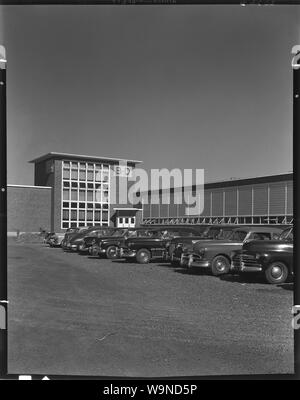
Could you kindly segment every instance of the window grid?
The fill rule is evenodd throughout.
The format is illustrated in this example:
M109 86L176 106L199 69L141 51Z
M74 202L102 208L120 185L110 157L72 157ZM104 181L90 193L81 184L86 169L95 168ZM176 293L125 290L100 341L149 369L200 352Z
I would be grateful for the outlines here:
M109 226L110 183L110 168L109 164L85 162L62 161L62 185L61 190L62 196L61 219L61 228L67 228L76 226L99 225Z

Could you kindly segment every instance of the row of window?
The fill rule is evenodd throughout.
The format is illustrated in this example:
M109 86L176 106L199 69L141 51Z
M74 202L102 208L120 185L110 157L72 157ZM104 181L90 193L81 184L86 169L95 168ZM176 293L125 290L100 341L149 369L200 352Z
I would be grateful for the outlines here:
M90 170L79 170L71 169L71 170L64 168L63 171L63 179L73 180L90 181L95 181L102 182L100 181L108 182L109 178L109 174L108 171L100 171L94 170L96 171Z
M80 188L84 188L102 190L108 190L109 186L107 183L101 183L103 184L97 183L89 183L73 181L72 182L68 181L63 181L63 187L66 188L71 188L69 187L75 188L79 187Z
M73 210L63 209L63 212L62 217L63 221L70 221L68 220L75 221L103 221L107 222L109 217L108 212L103 210L102 213L99 209L99 211L87 210Z
M82 227L87 226L107 226L109 225L108 222L99 223L95 223L87 222L88 223L82 222L63 222L62 224L62 228Z
M73 168L74 169L79 169L77 168L84 169L95 169L102 170L102 169L106 171L109 169L109 165L108 164L90 163L82 162L64 161L63 163L63 167L67 169Z
M72 190L67 189L63 189L63 201L68 200L76 201L80 201L85 202L83 201L92 202L105 202L107 203L109 199L108 192L108 191L83 190L71 189Z
M64 200L63 204L63 208L66 208L71 209L69 208L76 209L99 209L108 210L108 204L106 203L100 204L102 203L97 203L73 202L65 202Z

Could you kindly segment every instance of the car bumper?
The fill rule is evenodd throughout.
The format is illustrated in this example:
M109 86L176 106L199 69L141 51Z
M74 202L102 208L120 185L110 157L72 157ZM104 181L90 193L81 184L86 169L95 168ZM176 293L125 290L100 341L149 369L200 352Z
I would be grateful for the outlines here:
M120 256L120 258L132 258L136 257L136 252L135 250L131 250L127 248L121 248L119 252Z
M211 261L207 260L203 260L198 257L197 255L191 254L182 254L180 261L182 265L186 265L189 268L198 268L196 267L203 268L210 268L211 266Z
M263 270L262 266L258 265L253 266L239 265L238 265L231 263L231 271L234 272L253 272L262 272Z

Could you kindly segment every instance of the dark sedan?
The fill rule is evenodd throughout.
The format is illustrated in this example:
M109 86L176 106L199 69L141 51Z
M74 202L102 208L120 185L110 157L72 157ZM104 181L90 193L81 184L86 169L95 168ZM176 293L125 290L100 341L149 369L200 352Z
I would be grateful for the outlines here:
M293 228L291 227L283 231L278 240L265 241L252 241L244 244L242 250L232 252L231 257L232 262L230 270L241 273L255 273L264 274L266 281L271 284L276 284L283 283L287 280L289 276L293 275Z

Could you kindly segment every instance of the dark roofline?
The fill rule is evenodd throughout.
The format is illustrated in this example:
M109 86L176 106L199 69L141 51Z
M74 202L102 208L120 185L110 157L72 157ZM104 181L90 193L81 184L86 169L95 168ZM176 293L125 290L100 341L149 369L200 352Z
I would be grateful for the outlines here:
M83 160L99 162L100 161L104 161L109 163L125 162L129 164L137 164L142 163L142 161L136 160L129 160L118 158L107 157L93 156L74 154L66 153L52 152L48 153L29 161L29 163L37 163L50 159L58 159L79 160Z

